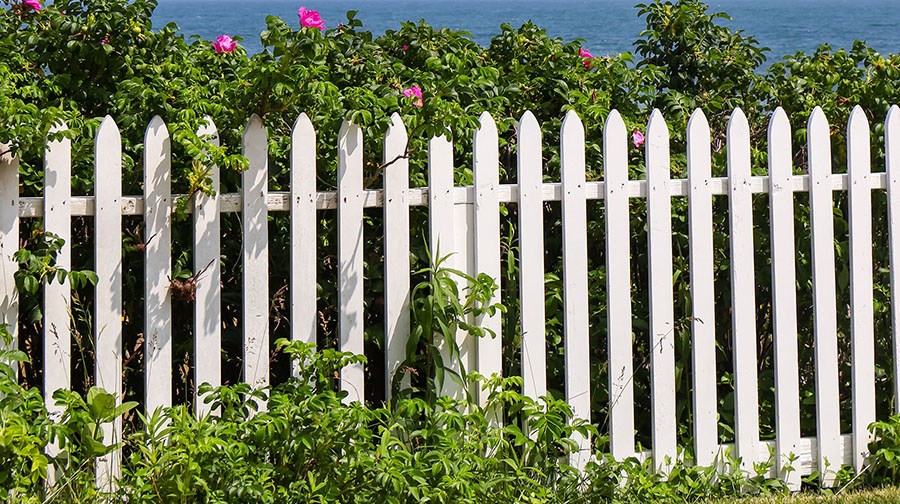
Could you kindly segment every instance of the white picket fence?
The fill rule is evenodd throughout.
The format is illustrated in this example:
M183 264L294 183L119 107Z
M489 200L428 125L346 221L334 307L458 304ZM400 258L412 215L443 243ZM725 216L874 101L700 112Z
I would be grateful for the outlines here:
M249 160L241 194L196 195L193 210L195 272L206 269L194 303L195 383L219 384L221 355L220 220L224 212L242 212L244 380L261 387L269 380L268 212L291 212L290 314L293 339L316 341L316 210L338 210L339 330L341 350L363 353L363 210L368 207L384 208L386 369L393 372L403 358L410 323L409 207L428 205L430 249L452 254L451 266L500 278L500 203L518 204L523 391L534 398L546 393L543 205L548 201L561 201L563 234L565 391L576 417L591 418L586 200L605 199L608 312L610 450L615 459L652 457L654 466L664 471L677 459L671 197L688 197L689 210L692 325L694 463L705 466L720 464L726 454L740 458L740 468L752 472L754 462L773 461L771 473L797 489L802 476L819 469L825 485L831 485L842 463L862 470L870 438L866 427L875 419L871 191L888 190L895 378L900 361L896 337L900 322L900 232L900 109L893 106L885 121L886 173L871 173L869 125L862 109L854 109L848 125L848 174L832 174L829 125L818 107L808 121L809 174L793 175L790 124L780 108L770 119L768 139L769 176L751 176L749 124L740 109L732 114L727 131L728 178L711 177L711 132L703 112L695 111L688 125L688 179L670 178L669 131L660 112L654 110L646 129L646 180L628 180L628 132L618 112L611 112L603 129L604 181L585 182L584 127L575 112L567 113L561 131L561 182L544 182L540 125L529 112L518 123L518 184L499 185L498 136L493 118L483 113L474 140L474 186L454 187L452 144L443 136L429 142L429 188L409 188L406 129L397 114L385 136L384 161L396 160L385 169L383 191L363 188L363 139L360 127L345 122L339 133L338 191L316 192L316 133L308 118L301 114L292 131L290 192L267 191L267 132L259 117L250 118L244 134L243 153ZM121 141L116 123L107 116L96 135L95 197L71 195L69 140L47 142L44 198L19 198L17 160L0 163L0 243L4 321L17 320L12 253L19 247L19 218L43 218L45 229L67 240L58 260L64 269L70 266L71 217L93 215L96 235L95 382L122 396L122 215L145 216L146 410L171 405L172 341L170 289L172 209L178 196L170 193L171 144L164 122L156 117L149 123L144 144L144 195L121 195ZM650 296L652 450L636 453L634 418L629 200L647 199ZM736 426L734 446L720 444L717 432L712 203L713 195L729 197ZM759 440L752 194L769 193L776 384L776 440ZM800 437L793 193L809 191L812 232L817 436ZM850 192L852 353L852 433L840 432L832 191ZM45 387L47 392L70 386L69 286L53 284L45 289ZM500 338L474 339L458 334L464 364L485 375L501 372ZM351 401L364 398L364 368L356 365L343 369L340 380ZM100 465L97 476L106 482L119 471L118 452ZM577 438L581 450L572 462L582 467L591 456L588 439ZM500 335L502 321L496 314L477 321ZM106 430L107 441L122 437L119 421ZM212 167L213 189L219 188L219 169ZM444 393L460 394L458 385L448 384ZM197 400L197 414L207 413L207 406ZM217 135L212 122L202 133Z

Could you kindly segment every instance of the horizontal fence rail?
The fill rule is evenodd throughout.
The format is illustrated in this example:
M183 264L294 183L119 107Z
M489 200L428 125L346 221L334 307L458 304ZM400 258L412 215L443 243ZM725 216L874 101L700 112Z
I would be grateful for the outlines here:
M220 225L223 213L242 213L242 328L244 380L259 387L269 384L268 214L290 211L290 319L293 339L316 342L316 211L335 210L337 217L339 343L342 350L362 353L365 281L363 277L364 208L384 208L386 390L402 359L410 331L410 207L429 206L428 241L432 250L453 254L449 265L469 273L501 277L499 205L517 203L523 392L534 398L547 393L543 208L548 201L562 204L565 396L577 416L591 420L591 395L586 203L605 200L607 325L610 452L616 460L636 456L664 473L679 456L676 422L672 213L672 198L688 199L691 322L693 463L707 466L721 463L726 454L740 458L740 469L753 473L755 463L771 462L770 476L782 478L792 489L799 489L800 477L818 470L828 486L843 463L862 470L875 414L872 234L872 192L886 189L890 234L892 331L895 395L900 389L900 346L896 343L900 322L900 109L892 106L885 123L886 172L871 172L869 122L857 106L848 123L848 173L832 173L830 127L818 107L808 121L808 174L794 174L790 124L781 108L772 115L768 132L768 176L751 175L750 128L742 111L734 111L727 128L727 177L711 177L711 130L704 114L696 110L687 127L687 177L671 179L669 128L658 110L651 115L644 144L646 180L629 180L628 134L619 112L612 111L603 128L603 181L585 181L585 129L575 112L567 113L561 129L561 181L545 182L540 125L530 112L518 124L517 184L499 184L498 133L492 117L483 113L474 140L474 186L454 187L453 141L440 136L429 143L429 187L409 187L406 128L396 113L385 137L384 189L363 188L363 138L361 128L345 121L339 134L337 191L316 192L316 130L304 114L296 121L292 137L290 192L268 192L267 135L262 120L254 115L246 125L242 148L249 162L240 193L195 195L186 210L192 214L194 269L209 279L198 283L194 303L194 352L207 356L221 353ZM44 197L18 197L18 161L0 160L0 252L4 266L0 315L15 321L18 301L12 286L20 219L43 218L45 229L67 239L57 264L70 266L72 217L94 216L98 281L95 306L96 383L122 397L122 216L143 216L145 227L145 356L146 410L171 405L172 361L172 212L187 195L171 194L171 142L163 120L154 117L146 132L144 195L121 195L121 142L115 121L107 116L96 133L95 197L70 195L71 147L67 139L47 143ZM652 440L649 450L637 450L635 416L629 202L634 199L646 200L650 293L649 325ZM753 194L769 195L775 390L775 440L760 440L755 286L753 200ZM735 398L734 444L719 443L715 324L715 299L712 201L715 196L727 197ZM816 437L801 437L793 194L809 193L814 303ZM852 432L841 433L838 376L833 193L849 194ZM71 386L68 284L48 286L44 291L45 393ZM461 331L456 337L464 367L489 375L502 371L500 338L474 340ZM361 363L341 371L341 385L351 401L363 401L366 382ZM220 384L222 364L214 357L195 362L196 383ZM98 467L98 480L111 485L119 471L120 454L114 451ZM581 468L591 459L591 440L579 436L572 463ZM501 333L501 317L484 315L477 323ZM123 426L118 421L105 430L106 441L121 439ZM209 167L213 190L219 190L219 169ZM460 386L445 382L444 394L461 395ZM219 142L211 120L201 133ZM197 399L197 415L210 413L207 405Z

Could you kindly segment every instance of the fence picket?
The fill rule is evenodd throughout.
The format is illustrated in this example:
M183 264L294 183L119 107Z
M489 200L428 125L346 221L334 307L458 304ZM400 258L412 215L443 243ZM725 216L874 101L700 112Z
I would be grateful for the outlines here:
M875 421L875 374L872 257L872 214L870 176L871 168L869 123L862 108L857 105L850 115L847 134L847 158L850 183L849 193L850 261L852 365L852 398L853 468L858 473L863 470L870 440L868 426Z
M561 160L563 255L565 373L566 401L572 409L573 417L591 421L590 387L591 383L590 368L587 248L587 217L585 193L585 134L583 125L575 111L569 111L563 120L560 134L561 142L560 150ZM578 448L571 461L574 467L582 470L591 457L590 439L575 432L572 437Z
M770 198L772 305L775 370L775 387L776 473L792 491L800 490L801 481L794 459L800 456L799 365L797 335L795 249L794 242L794 218L794 211L792 181L792 161L791 130L786 113L779 107L771 117L768 128L768 154L770 185Z
M5 325L11 337L9 345L0 337L0 347L12 350L18 349L18 296L15 284L14 272L18 270L18 264L13 257L19 246L19 159L10 152L11 146L0 142L0 272L3 291L3 298L0 302L0 323ZM18 365L13 365L13 371L18 377Z
M496 125L489 113L485 112L480 117L480 127L476 130L474 140L473 171L475 191L474 258L475 271L486 274L495 280L499 286L501 275L500 244L500 214L498 189L499 183L499 158L498 135ZM493 374L502 375L502 338L501 313L482 314L476 322L482 327L493 332L495 336L478 338L477 364L479 373L490 378ZM486 406L487 394L479 390L479 405ZM492 298L491 303L496 303L500 301L499 287ZM493 421L499 421L499 417L494 417Z
M314 344L317 340L317 270L316 253L318 242L316 231L317 212L316 207L316 132L306 113L301 113L293 126L291 140L291 178L290 182L291 200L291 222L290 226L291 260L290 286L291 308L291 340ZM299 372L298 363L292 362L292 376L297 376Z
M395 113L391 117L392 122L385 136L383 157L384 169L384 255L385 339L385 388L388 400L392 394L392 384L395 374L406 357L406 346L410 333L410 264L409 203L408 199L409 179L409 163L406 154L408 138L406 129L399 114ZM409 385L409 376L403 376L403 383Z
M214 164L208 168L211 195L199 190L194 197L193 227L194 273L202 273L196 284L194 309L195 353L195 397L194 410L197 416L202 417L211 412L210 405L205 403L199 393L199 385L206 383L215 386L221 385L221 348L220 333L222 325L221 314L220 208L219 179L219 168ZM220 145L216 127L211 118L205 117L206 124L199 128L197 134L216 146Z
M529 111L520 118L517 139L518 153L517 180L519 191L518 220L519 246L519 295L522 341L521 368L525 395L535 399L546 394L546 368L544 268L542 174L542 141L540 127L534 115Z
M340 351L364 354L364 338L363 317L364 306L363 293L363 203L362 199L363 181L363 139L360 127L344 120L338 136L338 251L339 273L338 283ZM341 389L348 392L345 402L363 402L365 397L364 386L364 366L359 362L343 368L341 372Z
M823 486L829 487L834 484L836 474L841 465L839 390L838 385L838 357L836 331L836 295L832 189L831 182L831 150L829 125L822 109L816 106L807 124L810 180L810 200L813 283L813 321L815 338L816 395L818 456L817 460Z
M651 356L652 452L655 469L667 474L676 457L674 334L673 256L672 247L671 202L669 191L670 169L668 128L659 110L655 108L648 123L645 143L647 182L647 209L649 260Z
M890 289L891 309L893 380L894 390L894 413L900 413L900 107L892 104L885 119L884 134L885 161L887 180L888 217L890 260Z
M609 398L610 450L615 460L621 461L634 455L635 447L634 424L633 359L633 342L631 296L630 235L628 149L626 127L619 113L613 109L605 122L603 137L606 250L607 298L607 345L609 357Z
M729 181L729 231L731 254L731 284L733 348L735 391L735 454L740 460L740 468L749 475L754 474L754 463L758 460L757 447L759 443L756 311L755 298L753 223L752 195L750 191L750 135L748 122L742 110L738 107L731 115L727 130L727 158Z
M263 387L269 384L269 316L268 245L267 193L268 157L266 129L259 117L254 114L246 125L243 137L243 155L249 160L249 167L242 173L243 277L243 298L242 303L244 350L244 380L256 388Z
M451 143L445 136L431 138L429 145L428 163L429 191L429 248L433 261L446 257L442 267L459 268L462 259L456 252L456 216L453 193L454 182L453 151ZM448 373L444 373L441 385L441 394L462 399L464 388L458 378ZM449 371L458 375L461 371L459 363L461 356L452 351L451 347L442 342L439 347L444 367ZM461 343L457 337L457 344Z
M144 284L145 308L145 412L152 413L158 408L171 406L172 396L172 344L170 283L171 271L171 146L167 128L159 116L154 116L147 129L144 140L144 204L145 280Z
M115 121L107 115L99 127L95 141L95 170L94 177L95 199L94 267L98 278L96 288L94 324L95 358L95 385L114 395L117 405L122 401L122 211L121 207L122 179L122 157L120 133ZM98 487L112 491L121 471L121 449L116 450L98 458L96 469ZM121 442L122 438L122 420L120 416L111 423L103 425L105 445Z
M51 393L59 389L69 389L71 384L71 333L69 316L71 293L70 284L67 280L61 284L55 281L49 283L44 286L44 396L47 412L54 416L60 414L63 408L56 405ZM71 268L71 213L69 203L71 196L71 139L63 138L58 140L48 141L44 157L44 230L55 235L65 241L56 258L56 265L68 272ZM51 133L65 131L67 127L61 124L51 128ZM54 455L58 453L58 448L54 443L50 449L50 454Z
M718 437L716 355L715 328L714 249L713 238L712 197L709 182L711 175L711 156L710 129L706 116L697 108L690 118L687 129L687 166L689 185L690 286L691 292L692 319L691 323L692 345L693 423L695 463L699 466L710 466L715 464L719 448Z

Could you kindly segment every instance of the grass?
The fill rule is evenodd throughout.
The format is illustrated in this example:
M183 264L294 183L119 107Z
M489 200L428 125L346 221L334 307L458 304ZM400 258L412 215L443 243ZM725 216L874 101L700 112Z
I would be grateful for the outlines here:
M734 498L714 501L709 504L769 504L773 503L796 504L827 503L852 504L877 504L900 503L900 488L894 487L842 493L838 495L806 494L798 494L790 496L757 498Z

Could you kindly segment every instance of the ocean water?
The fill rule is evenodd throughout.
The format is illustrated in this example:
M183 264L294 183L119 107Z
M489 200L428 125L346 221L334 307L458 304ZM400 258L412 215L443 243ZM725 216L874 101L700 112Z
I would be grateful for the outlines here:
M155 27L171 22L177 23L185 35L198 35L209 41L221 34L243 37L242 46L252 53L261 51L259 33L264 30L266 16L275 15L292 24L298 24L296 11L300 5L319 11L330 29L345 20L347 10L356 10L366 29L377 35L399 27L402 21L424 19L429 25L467 31L478 44L487 45L504 22L516 27L529 20L546 29L549 35L568 41L579 39L595 56L631 50L644 25L633 0L250 0L160 0L152 20ZM855 39L865 40L881 53L900 53L900 2L896 0L710 0L711 11L726 11L733 19L728 25L755 37L762 45L770 48L769 63L799 51L809 52L825 42L835 48L849 48Z

